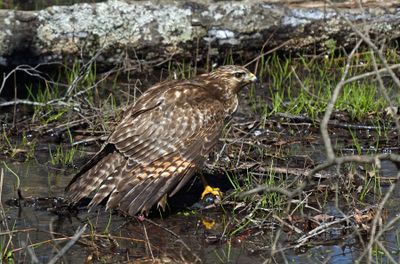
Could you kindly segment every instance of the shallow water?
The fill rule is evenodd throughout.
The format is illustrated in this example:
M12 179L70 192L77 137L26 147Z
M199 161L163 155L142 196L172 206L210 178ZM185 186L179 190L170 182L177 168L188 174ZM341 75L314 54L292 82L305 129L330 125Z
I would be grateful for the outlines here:
M66 146L69 138L61 132L50 139L40 135L42 153L35 153L35 157L21 162L11 160L3 156L5 164L0 159L0 167L5 170L2 194L5 220L1 224L0 247L3 253L13 250L17 263L29 262L36 256L40 262L47 262L67 243L78 228L88 223L88 229L81 238L64 257L67 263L80 263L91 260L106 263L132 260L143 263L153 258L159 258L168 263L195 262L197 258L206 263L261 263L267 260L278 263L351 263L358 258L364 249L356 234L341 235L342 225L332 234L315 237L301 249L286 249L271 256L272 246L276 241L278 250L293 247L294 236L284 230L278 240L275 235L283 228L275 223L271 215L262 220L265 225L247 229L232 236L223 236L226 230L231 228L230 222L247 215L232 215L232 208L217 208L205 210L191 210L191 206L199 201L203 185L197 180L169 201L171 213L161 216L156 212L143 220L139 218L127 218L116 213L105 212L102 206L89 213L82 207L77 214L66 210L61 198L64 197L64 188L78 169L66 166L51 167L49 160L48 143ZM235 136L231 136L230 140L243 139L250 141L248 145L233 144L226 147L224 155L231 157L221 157L222 162L227 161L227 169L248 161L259 162L265 168L297 169L310 168L325 161L325 150L319 135L319 129L306 122L301 124L291 119L283 119L279 116L266 120L266 127L238 127ZM361 203L358 198L360 194L355 189L350 192L349 197L334 197L335 190L327 191L327 197L310 198L310 205L329 215L341 217L354 209L376 204L380 201L379 191L371 191ZM332 127L330 131L336 151L344 155L357 153L356 147L349 134L348 128L340 128ZM380 240L396 260L399 253L399 224L397 224ZM365 153L374 151L376 138L371 131L361 129L355 132ZM340 189L349 175L330 169L322 173L321 185L338 182ZM400 188L396 188L385 207L388 212L388 221L396 217L400 209ZM217 183L228 196L232 187L224 173L210 175L209 182L214 187ZM254 114L243 100L233 121L247 122L255 120ZM380 176L393 178L397 172L396 166L389 162L381 162ZM380 142L379 152L399 151L392 148L390 138ZM280 172L285 175L278 179L289 182L296 177ZM17 192L18 182L23 198L18 207ZM365 166L357 166L358 173L365 176ZM384 194L390 184L383 183L380 191ZM269 172L263 171L260 177L260 183L267 177ZM252 167L241 169L237 174L251 172ZM303 216L316 215L314 211L305 211ZM97 147L83 148L95 154ZM9 234L13 230L12 244L8 244ZM26 245L34 245L31 251L27 250ZM240 157L240 162L233 164L237 157ZM264 153L259 157L259 147ZM246 99L246 91L240 97ZM377 251L377 262L381 253ZM11 122L12 116L5 119ZM73 165L80 167L82 162ZM355 187L361 186L358 182Z
M247 236L243 236L219 239L230 219L229 210L214 209L202 211L183 210L191 204L180 205L169 215L161 217L156 213L143 222L135 218L126 218L115 213L105 212L101 205L96 211L89 213L83 209L75 216L60 216L48 210L56 203L41 199L30 201L31 197L50 197L51 201L64 196L64 189L77 169L70 168L65 170L48 167L41 156L40 162L34 159L24 162L19 162L7 160L0 164L4 171L4 181L2 193L2 201L7 219L8 230L15 230L12 240L16 259L20 262L30 261L34 253L41 262L47 262L56 254L57 250L63 247L68 240L62 237L72 236L79 227L88 221L94 230L85 232L85 236L63 257L70 263L81 263L89 258L107 262L131 260L144 260L153 257L176 262L194 262L197 257L205 263L261 263L272 256L268 253L277 227L261 229L261 236L252 232ZM298 250L290 249L274 255L274 260L280 262L287 261L291 263L351 263L364 251L359 241L352 236L336 240L319 238L309 248ZM297 154L308 155L319 162L323 160L322 144L317 140L313 144L305 143L293 144L289 152L293 155ZM399 250L398 238L399 224L385 236L383 242L395 257ZM400 188L397 188L386 207L388 211L388 219L395 217L400 209ZM195 183L178 196L171 204L191 197L194 203L199 198L199 191ZM337 208L334 201L328 201L324 207L324 213L340 217L340 210L346 211L348 206ZM17 197L17 178L10 170L19 176L21 194L27 201L22 201L19 208L6 200ZM393 177L397 171L395 166L388 162L382 162L382 176ZM282 234L278 244L283 247L288 246L287 236ZM0 239L3 251L9 235L1 235ZM24 247L35 243L43 243L33 248L33 253L27 251ZM213 228L207 229L204 222L214 222ZM61 238L58 242L50 242L54 237ZM107 239L107 234L114 236L113 240ZM387 187L382 187L383 194ZM7 231L3 224L2 231Z
M219 234L223 226L221 221L224 217L219 210L215 212L210 211L203 214L191 213L185 214L179 213L170 215L164 219L155 216L150 220L163 227L163 229L149 222L141 222L135 219L104 212L104 206L94 212L88 213L84 209L79 212L78 217L61 217L49 211L47 207L53 203L45 200L30 202L30 197L55 197L48 199L53 200L64 195L64 189L73 174L68 175L64 172L55 170L51 171L44 165L39 164L34 160L26 162L7 162L8 169L2 164L1 168L5 170L2 198L8 225L10 230L19 230L13 238L13 248L19 248L28 245L49 240L53 238L48 232L52 231L65 235L72 236L77 228L82 225L83 221L89 219L96 229L96 233L103 234L110 220L109 232L115 236L125 237L118 240L118 248L113 248L109 241L104 240L104 247L99 250L105 255L110 254L117 259L123 260L130 259L140 259L151 255L145 242L144 228L146 228L148 239L155 258L164 256L177 260L194 261L193 252L206 263L215 263L221 258L230 259L244 263L251 261L259 262L264 260L258 256L253 256L246 251L245 245L240 244L228 247L226 243L214 242L212 233ZM82 263L93 253L90 247L78 243L64 256L69 263ZM34 251L40 262L48 262L56 252L54 243L46 243L36 247ZM10 205L8 199L17 197L17 178L8 170L10 169L19 176L20 188L24 197L29 202L22 202L20 207ZM18 250L16 256L19 262L30 261L30 254L25 250ZM209 231L201 224L203 219L214 220L219 227ZM124 238L136 239L141 242L130 242ZM59 242L57 247L61 248L67 240ZM0 236L3 241L7 240L7 235ZM101 244L96 237L96 247ZM176 233L179 237L170 234L169 231ZM181 240L191 249L186 249ZM225 256L228 249L230 256ZM23 231L32 228L36 230Z

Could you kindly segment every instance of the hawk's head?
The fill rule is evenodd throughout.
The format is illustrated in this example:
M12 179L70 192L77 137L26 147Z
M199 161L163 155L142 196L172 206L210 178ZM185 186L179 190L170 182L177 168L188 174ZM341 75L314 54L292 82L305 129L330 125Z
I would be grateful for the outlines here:
M225 65L227 66L222 66L218 68L214 71L209 74L211 79L218 82L219 86L224 89L224 92L228 95L232 95L237 93L243 87L257 80L256 76L244 67L235 65Z

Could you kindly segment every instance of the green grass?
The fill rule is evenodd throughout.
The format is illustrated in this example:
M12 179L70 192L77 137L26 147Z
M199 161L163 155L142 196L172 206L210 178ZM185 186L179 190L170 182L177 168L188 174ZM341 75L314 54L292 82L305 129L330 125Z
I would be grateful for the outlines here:
M309 117L313 122L321 119L331 98L332 94L344 71L346 62L346 56L338 56L338 53L331 53L323 57L301 55L297 57L272 55L260 58L257 74L262 86L251 86L248 93L251 110L261 118L261 128L264 121L275 114L282 113ZM375 126L377 131L373 135L375 149L363 149L366 138L358 138L357 131L349 130L348 136L343 136L351 139L355 154L371 154L378 149L381 143L388 141L388 128L393 120L385 116L385 108L390 105L383 97L378 88L378 84L374 75L373 77L345 84L342 88L334 107L335 111L332 116L349 124L361 122ZM253 226L255 222L268 216L268 212L279 213L288 213L283 206L287 204L286 197L278 192L266 192L261 194L245 197L243 201L247 206L245 217L234 210L233 215L235 223L229 234L237 235ZM364 202L371 198L376 201L380 200L382 193L380 175L377 167L372 165L363 165L364 170L360 172L358 166L350 165L351 173L360 175L363 180L357 187L349 179L347 189L336 183L336 194L347 198L349 203L355 201ZM282 176L267 173L262 176L253 177L248 174L239 175L229 174L229 179L234 189L232 200L242 202L239 198L241 193L257 186L275 187L285 189L288 184ZM358 53L351 63L350 71L348 78L374 70L370 53ZM397 53L393 51L388 51L388 59L392 64L400 61ZM394 83L389 79L385 79L385 86L389 93L394 90ZM328 188L322 203L327 203L330 198ZM262 162L262 154L253 149L251 153L258 153L257 161ZM301 214L303 207L296 207L296 212ZM342 139L338 138L340 144ZM336 148L340 150L340 145Z
M42 104L33 106L34 112L31 119L32 121L39 120L41 124L45 125L51 122L59 120L68 110L67 108L63 107L59 108L54 107L51 103L51 101L55 100L61 97L62 95L58 85L50 85L46 83L45 87L39 86L37 91L33 91L33 86L25 86L28 93L28 100Z
M271 116L282 112L297 115L305 115L314 120L321 118L333 91L344 69L345 57L338 57L332 53L324 57L308 56L284 57L273 54L267 57L261 57L257 74L262 82L262 87L253 84L249 90L249 100L252 111L261 117L261 128L265 127L265 121ZM299 152L287 154L285 146L261 147L256 144L242 148L235 153L234 144L228 146L226 151L233 156L227 176L233 188L226 198L230 205L223 208L227 214L225 236L237 236L270 220L272 214L284 218L288 215L308 213L305 202L292 202L296 207L289 210L288 204L294 200L306 200L302 194L289 200L285 195L277 191L269 191L242 197L241 194L259 185L271 188L292 189L293 180L285 175L269 172L267 167L282 166L287 157L294 156ZM96 132L101 125L102 131L112 129L112 120L122 105L126 105L125 97L120 95L119 77L122 72L117 72L111 79L112 84L97 83L100 75L95 64L85 66L76 61L70 68L65 68L55 85L48 83L36 91L29 87L29 99L43 104L35 107L31 118L32 124L46 126L62 124L88 113L96 117L87 122L87 132ZM373 79L367 79L351 83L344 86L334 108L351 119L347 122L360 121L369 122L378 128L374 145L377 150L380 143L388 140L389 126L382 119L383 110L388 104L382 98ZM373 194L380 199L381 191L380 175L376 166L364 166L361 173L357 165L352 164L349 171L360 174L365 181L357 186L348 178L348 188L342 188L344 184L334 179L335 188L326 188L318 205L322 208L326 208L326 204L331 201L332 195L345 196L350 205L354 200L366 202ZM71 131L67 130L63 135L64 142L49 148L49 164L56 166L66 166L72 164L81 151L77 146L71 146L74 141ZM192 62L168 62L167 75L161 78L187 79L196 76L199 72ZM20 141L15 141L3 130L0 139L4 144L10 156L15 156L22 148L34 154L35 142L29 142L24 135ZM71 94L81 93L78 98L74 98L81 108L93 110L93 112L74 112L73 105L56 105L47 103L65 96L66 89L73 84L75 88ZM366 53L355 57L350 76L355 75L372 69L370 56ZM349 144L356 154L366 154L363 148L366 139L359 138L356 131L344 130L347 139L353 140ZM266 171L256 173L249 171L242 173L234 172L237 162L257 161ZM223 264L233 258L229 242L224 251L216 251L217 257ZM113 224L110 212L107 222L102 230L102 234L109 234ZM96 239L96 223L88 219L92 241ZM228 52L223 64L235 64L234 56ZM398 60L397 52L388 51L391 63ZM284 131L285 136L292 137L292 127ZM63 81L67 87L56 84ZM388 82L386 86L390 89L392 84ZM183 212L183 216L194 212ZM271 137L280 137L271 133ZM270 138L264 140L269 143Z
M364 184L359 194L360 201L365 201L366 196L371 193L378 198L380 198L382 193L381 186L381 176L379 168L374 164L365 164L362 166L363 170L359 171L357 167L352 164L349 168L350 173L355 175L361 173L364 180ZM355 151L352 155L358 155L369 154L373 155L377 149L378 149L380 141L378 137L375 147L376 150L372 149L366 149L368 150L363 149L362 140L357 137L357 131L352 131L354 130L348 129L349 133L352 140L353 148ZM376 133L380 135L380 132Z
M261 116L262 120L276 113L287 113L295 115L304 115L309 117L313 120L319 119L325 111L332 94L343 73L346 62L346 56L333 50L326 55L318 57L314 56L301 55L296 57L288 56L281 56L276 53L266 56L261 56L258 65L257 74L262 84L262 88L252 85L249 90L248 96L253 112ZM373 77L344 85L338 99L335 104L335 110L347 113L352 121L362 121L368 118L371 121L380 121L385 108L390 105L383 98ZM170 79L188 79L197 75L197 67L192 67L193 63L182 60L181 62L171 61L168 64L167 74ZM349 77L373 70L372 60L369 52L356 54L352 62ZM234 59L232 52L227 51L221 65L234 64L239 59ZM390 63L398 63L400 59L395 50L387 50L387 57ZM386 87L389 91L394 88L393 83L388 83Z
M356 153L353 153L357 155L361 155L363 154L362 151L362 146L360 142L360 141L357 136L356 131L354 131L350 129L349 128L349 132L351 136L353 144L353 147L356 149Z
M367 119L369 116L373 115L377 116L384 112L384 109L390 105L381 97L375 84L365 81L358 83L352 83L343 87L343 90L341 95L338 99L335 105L336 109L343 111L348 113L353 120L357 120L359 121Z
M303 55L296 58L279 56L275 54L260 58L259 68L257 73L263 85L263 90L258 97L254 88L250 89L249 96L252 108L257 113L263 118L281 112L297 115L305 115L314 120L322 116L334 90L344 70L345 64L345 57L339 57L334 52L323 57L311 57ZM345 112L355 121L372 120L380 120L385 108L389 106L388 102L384 100L373 77L344 85L335 106L335 110ZM371 55L367 52L360 54L353 59L349 77L373 70ZM391 63L398 63L400 59L396 52L388 49L387 55ZM390 91L394 87L392 82L388 82L386 88Z
M2 258L4 262L4 263L8 263L11 264L15 263L15 258L13 250L13 244L11 243L10 242L11 237L11 232L15 230L16 221L15 220L12 226L10 231L7 225L4 231L7 232L7 230L10 234L4 235L0 235L0 250L2 253ZM3 216L5 217L6 215L2 213L2 218Z
M3 163L2 161L4 167L15 177L16 181L15 188L16 190L20 188L21 182L19 177L17 173L12 170L7 164L7 163L3 161Z
M176 62L169 61L167 69L167 79L189 79L195 77L197 74L197 67L193 67L191 62L190 64L190 61L189 63L184 60L180 62L174 61Z
M115 95L121 91L117 89L117 80L119 76L119 70L115 73L114 78L110 82L105 77L99 81L96 64L94 63L84 65L77 60L71 67L63 66L53 73L55 78L54 82L49 81L40 83L35 87L26 84L27 100L38 103L32 106L33 112L27 121L17 128L20 135L16 138L11 135L11 131L3 129L0 135L0 148L5 150L6 155L13 157L22 152L28 158L33 157L34 152L38 139L29 141L25 135L28 131L41 129L41 131L62 125L68 127L68 123L86 114L78 109L94 108L103 114L100 118L96 118L90 123L93 131L99 131L105 129L109 129L108 125L120 108L120 103ZM67 148L59 146L49 151L51 164L71 164L73 158L77 152L77 147ZM70 87L74 87L70 95L67 95L67 91ZM72 144L73 140L68 130L69 143ZM105 97L99 91L104 93L108 92ZM91 115L99 115L89 111ZM86 120L91 117L85 116ZM77 114L77 109L81 114Z
M24 131L23 131L20 139L11 137L3 127L2 133L0 135L0 150L1 150L6 154L12 158L14 158L19 154L23 154L26 159L32 158L34 156L34 152L37 144L37 139L29 140Z
M222 248L218 250L214 250L214 253L220 264L221 263L231 263L232 245L231 241L228 241Z
M69 165L73 164L74 159L79 152L79 151L78 147L74 147L66 148L66 146L62 145L57 145L55 149L53 151L49 145L49 150L50 164L54 166L61 165Z
M80 151L79 146L74 146L72 145L74 140L72 134L69 129L68 131L67 129L67 134L69 139L69 143L70 147L62 144L56 145L55 150L52 150L51 146L48 147L49 151L50 164L54 166L61 165L72 165L78 153L81 157L82 152Z
M365 201L367 195L371 193L379 198L381 197L382 192L381 188L380 175L378 169L373 166L373 168L369 170L366 171L364 175L365 179L364 184L360 193L359 196L360 201Z
M73 63L71 68L65 66L58 74L57 79L54 83L46 82L44 86L40 85L34 90L32 86L25 86L28 93L28 100L39 103L41 104L34 106L34 113L32 117L32 122L39 121L42 125L46 125L50 123L66 119L69 113L71 113L76 102L71 100L69 101L65 98L67 89L70 87L75 87L72 90L72 94L82 92L82 96L79 98L84 98L88 102L93 104L95 99L95 94L94 90L97 89L96 82L96 64L92 63L85 67L79 62L77 61ZM89 87L94 87L93 90ZM64 85L61 84L65 81Z
M253 219L261 219L268 216L271 211L278 212L283 210L286 203L286 198L282 193L273 191L267 192L256 195L253 194L242 198L239 196L244 192L252 189L256 186L263 186L271 188L280 188L285 189L285 179L280 175L270 172L262 177L256 176L249 172L241 175L227 173L227 176L234 189L232 193L230 194L228 199L232 199L238 202L243 202L249 208L243 212L243 208L238 209L236 213L235 209L231 213L232 218L234 219L235 224L232 229L228 231L228 234L232 236L241 233L248 227L254 224Z

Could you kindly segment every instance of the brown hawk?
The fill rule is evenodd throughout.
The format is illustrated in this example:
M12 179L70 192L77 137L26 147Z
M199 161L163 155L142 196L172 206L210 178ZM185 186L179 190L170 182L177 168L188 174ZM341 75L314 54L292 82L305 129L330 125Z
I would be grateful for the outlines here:
M89 209L97 205L104 199L109 196L106 209L116 208L130 215L134 215L140 212L147 211L157 203L164 208L167 195L172 196L188 182L197 168L201 167L207 156L217 142L226 121L235 111L238 105L238 91L244 86L256 80L255 76L245 68L240 66L229 65L220 67L211 73L201 75L189 80L175 80L162 82L151 87L132 105L127 109L122 120L116 127L98 153L76 174L67 187L70 202L75 203L94 192L94 196L89 205Z

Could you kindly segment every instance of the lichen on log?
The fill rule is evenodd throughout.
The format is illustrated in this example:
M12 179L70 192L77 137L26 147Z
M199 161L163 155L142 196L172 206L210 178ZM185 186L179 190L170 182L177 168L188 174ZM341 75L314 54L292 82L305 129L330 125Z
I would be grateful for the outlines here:
M340 46L352 45L357 36L330 5L317 1L259 1L253 0L231 1L170 1L166 0L156 1L129 1L111 0L107 2L92 4L77 4L70 6L54 6L38 11L0 10L0 64L7 65L31 62L52 62L80 56L90 58L101 50L101 55L96 58L99 62L112 65L121 62L123 57L139 58L144 60L165 59L174 56L204 59L208 56L217 56L221 50L229 49L235 53L245 53L255 54L283 44L282 49L295 50L310 48L326 49L334 44ZM359 28L368 26L370 35L397 38L400 34L400 5L395 1L376 1L365 2L363 8L359 8L356 0L336 4L341 13Z

